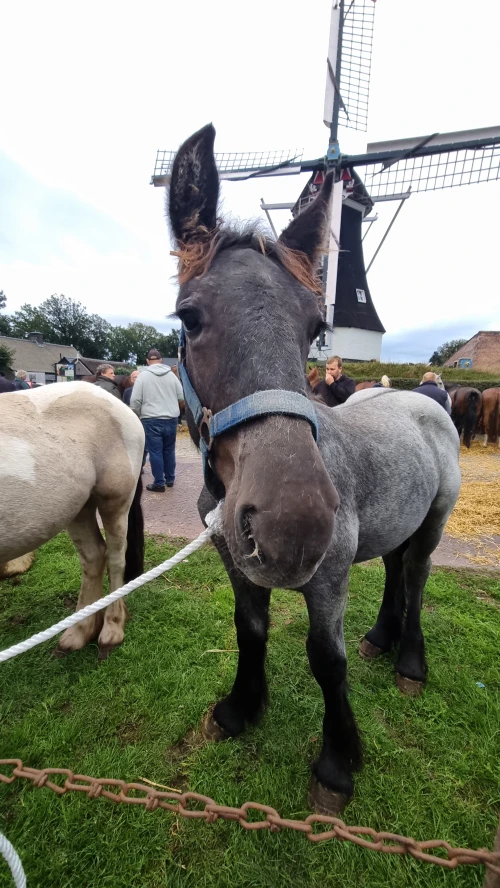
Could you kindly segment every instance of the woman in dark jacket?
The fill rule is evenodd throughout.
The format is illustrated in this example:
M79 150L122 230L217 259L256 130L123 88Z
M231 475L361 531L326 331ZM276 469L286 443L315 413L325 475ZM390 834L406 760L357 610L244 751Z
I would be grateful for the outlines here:
M118 384L115 380L115 374L113 366L106 363L99 365L96 371L96 379L94 385L98 386L121 400L121 396Z

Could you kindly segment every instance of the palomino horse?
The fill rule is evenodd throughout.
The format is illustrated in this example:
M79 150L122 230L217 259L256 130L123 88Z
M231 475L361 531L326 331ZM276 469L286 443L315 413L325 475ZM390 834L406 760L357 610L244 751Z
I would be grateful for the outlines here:
M99 388L79 381L2 394L0 418L0 471L2 495L0 501L0 577L3 566L39 547L65 528L77 549L82 569L82 582L77 606L78 610L102 597L104 570L108 570L110 592L143 573L144 543L140 474L144 444L142 424L128 407ZM56 651L63 653L80 649L98 635L99 659L103 659L123 640L126 609L121 600L63 632ZM10 564L2 575L28 568ZM105 544L97 522L98 510L106 535Z
M225 227L217 218L219 184L213 151L215 130L210 124L191 137L180 149L173 164L169 200L170 225L178 245L180 291L175 309L183 325L180 368L190 434L205 455L205 487L198 502L202 518L223 497L222 528L214 539L234 589L239 660L234 687L205 720L205 733L215 739L237 735L259 716L267 697L264 664L268 630L270 591L273 586L295 589L303 593L311 622L306 646L312 671L323 692L325 708L322 749L314 767L309 802L322 812L339 811L353 793L353 770L361 765L361 743L347 694L347 668L343 626L351 563L382 556L386 567L386 583L378 620L362 642L362 653L370 658L398 647L396 670L401 688L420 692L428 674L420 618L423 591L436 547L459 493L458 436L448 414L433 400L382 388L358 393L333 410L307 398L304 370L310 345L324 327L318 296L320 289L314 273L325 236L333 178L329 175L319 196L274 242L249 228L239 231Z

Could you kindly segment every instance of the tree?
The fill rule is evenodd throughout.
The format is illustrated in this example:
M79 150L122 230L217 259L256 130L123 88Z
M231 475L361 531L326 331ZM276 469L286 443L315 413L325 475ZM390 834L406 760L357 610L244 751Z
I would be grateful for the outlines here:
M97 315L89 315L83 305L63 295L54 294L37 307L26 304L22 305L20 310L12 315L10 319L11 335L21 338L31 332L40 332L46 341L64 345L72 345L84 356L92 358L103 358L107 356L109 338L112 328L109 322Z
M469 341L468 339L457 339L446 342L433 352L429 360L432 365L441 366L459 349Z
M12 351L4 345L0 343L0 372L5 373L9 370L13 368L14 364L15 357L13 351Z
M108 340L108 356L110 360L123 361L141 365L145 364L148 351L152 348L157 348L164 357L177 356L178 342L178 331L173 331L169 334L162 334L152 326L138 322L128 324L127 327L119 326L112 328Z
M6 336L10 335L10 319L6 316L0 316L0 335L4 335ZM0 311L6 307L7 298L3 290L0 290Z

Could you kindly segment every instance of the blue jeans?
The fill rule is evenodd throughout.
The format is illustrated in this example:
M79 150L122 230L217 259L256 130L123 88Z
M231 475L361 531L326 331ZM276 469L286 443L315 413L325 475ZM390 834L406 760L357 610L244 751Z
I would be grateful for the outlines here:
M175 482L175 449L178 418L166 419L147 418L142 420L146 438L146 449L149 453L151 468L155 484L159 486Z

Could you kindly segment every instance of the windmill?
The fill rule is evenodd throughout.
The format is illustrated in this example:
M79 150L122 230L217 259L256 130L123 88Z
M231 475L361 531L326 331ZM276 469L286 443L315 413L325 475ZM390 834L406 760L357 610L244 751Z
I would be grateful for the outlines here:
M316 196L327 171L334 169L336 182L332 195L328 249L323 261L322 272L326 319L333 329L313 344L310 356L325 360L330 354L339 354L348 360L379 359L384 328L379 318L368 287L367 274L404 204L413 193L495 180L500 178L500 126L452 133L433 133L418 137L368 144L366 153L357 155L341 154L338 138L338 125L366 132L375 8L375 0L332 0L327 63L324 121L329 130L328 146L324 156L306 161L299 151L215 154L220 179L235 181L308 172L311 176L295 203L260 203L273 229L270 210L291 210L293 215L300 213ZM374 207L380 201L396 201L397 207L367 269L364 262L362 224L375 222ZM158 151L151 183L156 186L167 185L175 151Z

